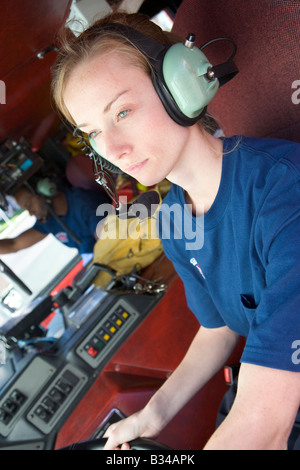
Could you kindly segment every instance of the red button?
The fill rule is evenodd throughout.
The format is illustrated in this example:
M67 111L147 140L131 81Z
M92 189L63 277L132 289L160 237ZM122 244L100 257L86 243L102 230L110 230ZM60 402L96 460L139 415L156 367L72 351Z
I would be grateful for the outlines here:
M227 366L225 366L224 369L224 376L226 384L231 385L232 385L233 381L232 371L231 367Z
M97 353L98 355L98 350L91 346L87 351L88 354L93 357L96 357Z

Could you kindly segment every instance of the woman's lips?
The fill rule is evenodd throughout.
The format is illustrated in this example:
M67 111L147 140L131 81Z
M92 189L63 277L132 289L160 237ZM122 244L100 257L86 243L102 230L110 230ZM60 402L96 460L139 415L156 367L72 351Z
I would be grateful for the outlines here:
M144 166L147 163L148 159L147 159L143 161L135 164L133 164L128 167L124 170L126 173L135 174L139 172Z

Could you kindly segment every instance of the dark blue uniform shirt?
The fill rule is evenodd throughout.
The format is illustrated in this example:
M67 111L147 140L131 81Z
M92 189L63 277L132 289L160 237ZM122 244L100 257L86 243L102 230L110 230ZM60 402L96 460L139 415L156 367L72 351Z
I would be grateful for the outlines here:
M68 209L67 214L59 218L78 236L82 243L80 247L51 215L45 223L37 222L33 228L42 233L48 234L51 233L61 242L68 246L77 248L80 253L92 253L96 241L95 234L97 225L102 218L96 215L96 211L98 206L105 203L110 203L110 199L100 191L99 192L89 191L73 187L63 190L67 201Z
M246 344L241 361L269 367L300 372L300 144L274 139L259 139L234 136L224 139L224 149L222 175L219 190L211 209L202 217L194 217L186 204L183 189L174 184L163 202L160 213L160 233L164 249L184 283L188 305L203 326L210 328L217 328L225 325L246 338Z

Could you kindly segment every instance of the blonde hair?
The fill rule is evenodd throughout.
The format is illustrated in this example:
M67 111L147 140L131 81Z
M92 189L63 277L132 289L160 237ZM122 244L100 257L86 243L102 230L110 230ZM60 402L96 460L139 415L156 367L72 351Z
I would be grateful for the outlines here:
M111 25L119 24L131 27L161 44L174 44L182 40L172 33L164 31L146 16L138 13L134 14L129 14L120 12L116 12L97 21L89 28L77 37L72 36L68 29L65 29L60 37L60 48L56 63L52 69L52 96L57 109L61 116L73 125L75 124L64 102L63 96L66 83L71 74L79 64L98 55L102 55L115 50L119 53L127 56L129 64L144 71L151 77L153 72L152 67L148 59L128 38L121 34L108 28ZM208 132L213 133L218 127L213 118L207 113L199 123Z

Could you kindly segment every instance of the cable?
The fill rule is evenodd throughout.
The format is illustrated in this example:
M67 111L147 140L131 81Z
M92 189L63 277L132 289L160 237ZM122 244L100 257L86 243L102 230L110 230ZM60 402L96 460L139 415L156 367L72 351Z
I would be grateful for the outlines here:
M96 182L101 185L112 200L118 209L120 205L116 190L115 185L111 176L108 172L119 174L124 173L119 168L111 163L95 152L84 136L78 128L73 128L73 136L79 138L77 144L93 162L93 170L95 177Z
M216 38L209 41L208 41L198 48L201 50L202 50L206 47L207 47L213 43L219 41L227 41L232 43L234 47L233 53L232 54L228 60L228 62L232 60L235 57L237 49L237 45L236 44L231 38L227 37L219 37L221 38Z

